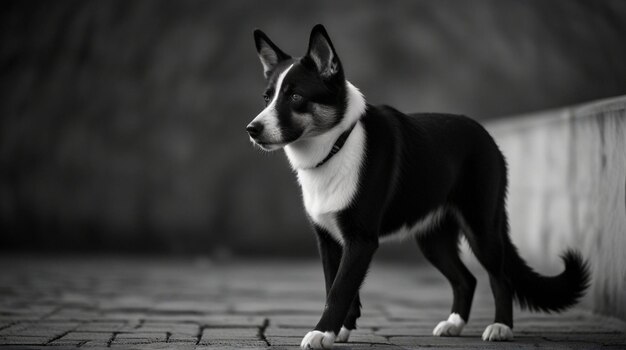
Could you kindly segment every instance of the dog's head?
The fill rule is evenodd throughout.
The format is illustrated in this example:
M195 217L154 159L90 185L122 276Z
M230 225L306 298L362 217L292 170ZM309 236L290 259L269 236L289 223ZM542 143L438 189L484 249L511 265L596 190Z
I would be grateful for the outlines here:
M267 83L263 96L266 106L246 128L251 140L265 150L275 150L300 139L314 137L328 131L341 122L346 108L346 83L341 63L326 31L322 25L317 25L312 30L306 55L300 58L293 58L280 49L260 30L254 31L254 36L256 47Z

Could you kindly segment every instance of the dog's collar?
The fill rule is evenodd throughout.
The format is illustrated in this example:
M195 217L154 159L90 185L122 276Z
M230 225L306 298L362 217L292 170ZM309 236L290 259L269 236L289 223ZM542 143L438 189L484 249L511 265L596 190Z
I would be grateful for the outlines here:
M316 165L312 168L317 168L321 166L331 159L335 154L339 152L345 143L347 139L356 125L356 123L353 123L348 129L341 134L335 142L333 146L327 156L321 161Z

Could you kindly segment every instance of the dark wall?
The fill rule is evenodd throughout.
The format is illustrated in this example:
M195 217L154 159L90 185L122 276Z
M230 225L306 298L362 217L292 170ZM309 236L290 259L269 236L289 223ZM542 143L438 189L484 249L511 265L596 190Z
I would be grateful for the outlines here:
M371 103L389 103L405 111L441 111L467 114L481 119L563 105L626 93L626 1L331 1L78 1L3 1L0 5L0 242L2 249L127 250L186 252L234 251L241 253L312 255L313 240L303 214L296 181L281 153L262 154L250 145L243 128L262 108L263 79L252 41L252 29L263 28L284 50L295 55L304 54L311 26L323 22L332 36L350 80L361 88Z

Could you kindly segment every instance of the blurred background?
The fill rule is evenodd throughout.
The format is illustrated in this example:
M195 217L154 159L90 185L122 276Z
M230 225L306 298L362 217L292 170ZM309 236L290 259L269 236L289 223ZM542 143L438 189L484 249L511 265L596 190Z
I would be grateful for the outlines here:
M371 104L388 103L405 112L430 111L461 113L482 121L626 94L626 1L611 1L375 1L101 1L57 1L2 1L0 5L0 248L5 251L78 252L138 252L168 254L205 254L215 256L316 256L315 241L303 211L298 186L282 151L266 155L251 146L244 127L263 107L264 80L251 35L254 28L261 28L285 51L296 56L304 54L312 25L323 23L331 35L350 81L361 89ZM417 249L397 246L385 254L397 257L417 256Z

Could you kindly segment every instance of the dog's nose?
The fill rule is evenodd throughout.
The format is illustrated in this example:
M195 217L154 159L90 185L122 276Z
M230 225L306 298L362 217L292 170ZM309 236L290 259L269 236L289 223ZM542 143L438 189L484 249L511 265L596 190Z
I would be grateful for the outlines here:
M250 136L250 137L254 138L260 135L263 130L263 124L258 122L252 122L254 123L250 123L246 128L247 131Z

